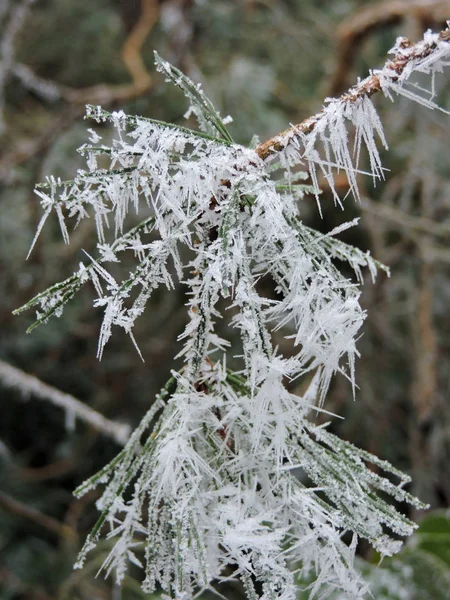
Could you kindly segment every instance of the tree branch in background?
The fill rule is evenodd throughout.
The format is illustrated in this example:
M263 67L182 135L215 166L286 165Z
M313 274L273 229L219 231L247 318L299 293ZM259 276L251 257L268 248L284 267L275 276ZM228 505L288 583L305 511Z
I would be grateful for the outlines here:
M21 598L29 600L55 600L54 596L50 596L41 589L29 583L26 583L12 571L9 569L4 567L0 567L0 583L7 589L9 593L13 594L14 593L19 594ZM29 595L31 592L32 596Z
M123 101L136 97L148 91L151 87L153 82L150 74L147 70L141 55L142 46L152 30L159 17L159 9L156 0L141 0L141 12L137 21L124 43L122 49L122 57L126 67L132 79L132 83L115 85L107 84L98 84L90 87L78 89L63 85L37 76L28 66L21 64L15 65L12 71L22 82L25 86L47 99L55 99L60 98L71 103L80 104L93 103L110 104L114 102Z
M16 7L11 17L0 44L2 59L0 71L0 134L3 133L3 88L7 77L13 75L18 78L25 87L48 101L62 100L70 104L68 109L64 110L61 118L52 119L48 127L38 138L28 142L21 142L6 155L0 164L0 181L9 178L12 168L25 162L51 145L60 132L83 114L85 103L108 105L117 102L122 102L139 96L149 91L153 83L152 78L147 70L140 54L143 46L159 17L159 9L157 0L141 0L141 11L137 21L123 44L122 57L133 81L130 83L117 85L99 84L86 88L76 89L36 75L31 68L26 65L14 62L13 43L16 36L23 24L29 7L35 0L25 0L22 4Z
M433 320L433 266L424 259L420 268L420 278L416 301L417 302L415 324L417 340L416 364L415 379L412 392L418 422L423 424L430 416L433 409L433 403L436 397L437 381L437 372L436 365L438 353L436 333L434 329Z
M69 526L49 516L42 513L36 509L29 506L21 502L2 492L0 492L0 508L11 514L27 519L55 534L65 539L74 538L76 535L74 530Z
M6 25L3 36L0 41L0 53L1 57L0 68L0 135L5 131L4 113L4 89L14 63L14 45L16 37L22 28L28 13L30 7L36 0L22 0L22 2L17 2ZM2 16L7 9L6 3L0 10Z
M76 120L81 118L85 112L84 106L75 104L69 104L56 116L50 120L48 125L40 135L36 135L33 139L26 139L19 140L13 148L3 156L0 162L0 182L10 183L13 176L13 168L19 165L24 164L30 160L35 156L45 154L57 140L61 134L67 131L73 124Z
M2 21L9 7L9 0L1 0L0 5L0 22Z
M432 235L436 237L447 239L450 235L450 222L447 221L437 222L427 217L415 216L411 215L399 208L372 201L367 197L361 198L361 206L363 210L384 220L389 221L401 230L408 230L416 235Z
M426 247L419 243L419 249L422 254L416 300L416 317L412 325L416 330L416 341L417 342L415 380L413 384L412 395L417 415L418 422L422 424L428 422L433 413L433 409L437 398L438 378L437 360L438 356L438 342L433 320L434 289L433 282L435 271L433 262L428 260ZM430 220L432 213L433 207L428 191L431 187L422 183L420 197L420 208L425 220ZM428 236L423 236L423 241L428 242ZM450 238L448 232L444 242Z
M143 85L145 81L150 86L153 81L144 63L140 52L143 45L150 32L158 19L159 13L158 5L156 0L141 0L141 15L122 47L122 58L129 72L132 76L134 81L137 85Z
M66 476L68 473L72 472L79 466L79 462L72 456L67 457L41 467L20 467L20 475L23 480L27 482L41 482Z
M97 430L112 438L121 445L125 444L128 439L130 431L129 425L115 422L108 419L69 394L64 393L57 389L44 383L34 376L29 375L18 369L0 360L0 380L5 387L15 388L22 392L23 395L28 396L33 395L41 399L49 401L65 410L69 421L79 418L89 424Z

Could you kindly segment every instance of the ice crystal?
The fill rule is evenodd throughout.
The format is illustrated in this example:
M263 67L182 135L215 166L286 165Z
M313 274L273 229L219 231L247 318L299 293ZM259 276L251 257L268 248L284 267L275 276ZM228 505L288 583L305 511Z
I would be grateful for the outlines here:
M223 120L200 88L157 55L157 67L187 95L202 131L193 131L177 125L89 106L86 115L97 122L110 122L118 135L111 146L102 145L100 136L90 129L90 143L80 149L89 166L72 181L49 180L36 189L45 211L37 235L52 210L57 214L65 242L69 240L66 218L94 217L98 239L98 256L87 258L72 276L35 297L25 307L41 307L36 325L59 313L85 283L91 282L98 296L94 305L104 310L97 354L101 357L114 327L122 327L134 342L133 329L155 289L185 283L189 288L189 322L180 338L185 366L170 379L117 458L76 490L79 497L100 483L106 486L97 506L103 512L79 555L79 568L107 525L114 545L102 568L121 580L130 561L144 569L143 588L148 593L160 588L172 598L187 600L214 583L233 576L243 582L248 598L295 600L298 577L311 581L310 598L323 597L338 588L349 598L363 598L367 587L353 565L357 539L365 538L384 556L399 551L398 536L408 536L416 526L387 502L386 495L421 508L422 504L403 489L409 479L389 464L313 424L310 412L321 409L333 374L342 373L355 385L356 340L365 316L359 302L363 266L374 279L380 265L370 255L333 238L354 221L324 235L306 226L299 218L298 203L305 193L319 194L317 168L333 187L334 168L344 169L355 197L363 147L369 152L369 173L376 179L384 176L375 139L386 145L382 127L370 98L375 84L386 94L401 93L434 108L432 96L419 95L408 80L416 69L433 75L449 62L449 42L429 33L413 49L398 41L394 69L390 63L337 100L330 100L321 113L268 142L250 149L234 143ZM225 367L229 341L215 333L218 299L225 298L234 310L230 323L242 340L242 371L234 372ZM119 282L108 269L109 263L118 263L125 252L135 256L135 269ZM292 341L292 354L284 357L271 343L275 330ZM276 299L261 297L256 282L268 275L276 287ZM283 382L303 377L305 383L303 397L290 393ZM359 283L342 276L333 259L349 262ZM139 224L127 230L128 212L142 215ZM99 155L110 164L106 170L96 167ZM355 126L352 150L347 125ZM114 242L107 242L109 227L114 231ZM292 168L303 163L308 174ZM351 544L344 542L346 533L352 533Z

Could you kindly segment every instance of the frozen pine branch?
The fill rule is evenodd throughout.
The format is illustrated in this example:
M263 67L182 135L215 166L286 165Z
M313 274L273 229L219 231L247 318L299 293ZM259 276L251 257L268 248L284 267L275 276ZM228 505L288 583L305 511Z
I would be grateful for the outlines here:
M390 464L345 442L312 422L316 411L321 411L332 378L337 372L347 377L355 391L356 343L365 315L359 303L362 269L367 267L373 280L382 265L367 254L334 238L357 219L323 235L302 223L298 208L305 194L319 195L319 171L332 188L335 169L346 171L352 193L358 198L356 173L367 172L376 180L384 175L375 139L386 145L383 129L370 98L379 89L390 98L399 93L434 109L434 77L450 60L449 30L440 34L427 33L417 45L398 39L392 60L337 100L329 100L322 112L257 147L249 149L234 143L223 119L201 89L177 69L156 55L157 68L185 93L202 131L150 119L88 106L87 118L112 124L116 135L112 145L102 144L100 134L92 129L90 143L80 149L88 165L71 182L50 178L36 189L44 210L37 236L51 213L57 214L65 243L69 242L69 222L93 217L97 231L97 253L85 253L76 273L34 297L22 309L38 307L37 325L59 315L84 284L91 283L97 295L94 305L104 311L97 354L101 357L115 326L122 327L135 343L134 327L157 287L187 286L189 322L179 339L185 367L171 377L117 458L77 489L80 496L100 484L106 486L97 504L101 515L79 555L79 568L104 532L114 545L102 568L122 581L129 561L143 568L143 590L162 589L167 597L185 600L229 577L241 580L250 600L295 600L297 577L311 581L310 598L323 598L338 588L349 598L363 598L368 588L353 564L358 539L367 539L382 557L394 554L415 526L388 499L424 507L403 488L410 480ZM229 315L218 312L220 298L234 309L228 323L240 336L240 371L233 371L226 365L231 342L218 336L215 322ZM120 279L110 263L119 263L126 253L134 259L134 269ZM430 74L430 93L413 84L414 72ZM275 293L270 299L261 295L258 283L263 276L272 282ZM347 262L356 274L354 280L343 276L335 259ZM302 379L303 396L290 394L285 383ZM289 342L291 351L284 356L273 343L281 335ZM364 149L368 151L368 167L364 166ZM140 221L132 226L129 215Z

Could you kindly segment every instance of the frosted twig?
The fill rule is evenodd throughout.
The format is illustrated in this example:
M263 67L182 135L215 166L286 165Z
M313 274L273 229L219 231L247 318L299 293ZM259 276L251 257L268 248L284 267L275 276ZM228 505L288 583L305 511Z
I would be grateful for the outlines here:
M65 410L69 418L78 418L89 424L97 430L112 438L121 445L125 444L129 436L130 428L128 424L115 422L108 419L82 402L71 395L63 392L20 370L0 360L0 380L4 386L17 389L26 397L32 395L44 400L49 401Z
M318 170L327 182L333 195L335 204L342 205L334 180L336 171L343 170L347 176L350 192L359 200L359 193L356 175L362 171L359 165L362 147L367 149L370 164L369 171L374 181L385 178L376 137L387 150L387 143L380 120L370 97L380 90L392 100L394 94L401 95L430 109L436 109L447 112L435 103L435 75L450 63L450 29L437 33L426 32L423 39L415 44L404 38L398 38L393 49L394 58L387 61L381 70L377 70L337 99L326 98L323 110L257 146L255 151L260 158L269 162L274 158L286 168L300 164L307 166L314 188L314 192L320 211L318 175ZM430 90L425 90L409 80L414 71L431 75ZM355 131L353 145L349 141L348 128L351 124Z
M439 23L444 21L450 14L450 0L383 0L379 2L372 2L364 5L341 23L337 29L337 63L333 74L328 85L329 95L334 96L346 89L352 71L351 67L358 55L358 51L370 34L382 27L388 27L411 18L417 22L417 27L422 31L430 22Z
M416 62L426 60L436 49L439 42L446 42L450 48L449 37L449 28L437 34L429 35L429 40L425 39L413 44L405 38L399 38L396 48L397 52L393 59L388 59L382 69L372 74L351 88L337 99L332 100L330 104L354 104L356 100L366 97L370 98L374 94L382 90L388 78L394 84L399 81L402 75ZM327 111L323 108L320 112L304 120L300 124L294 125L283 132L258 145L255 150L263 160L274 154L282 152L293 138L310 134L327 115Z

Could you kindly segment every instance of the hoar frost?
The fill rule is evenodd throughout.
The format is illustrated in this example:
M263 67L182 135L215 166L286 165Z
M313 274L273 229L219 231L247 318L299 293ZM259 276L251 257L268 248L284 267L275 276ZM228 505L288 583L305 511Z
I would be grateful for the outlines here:
M51 212L56 211L65 241L69 236L64 219L94 217L98 240L98 256L86 254L76 273L32 299L24 308L41 306L36 325L59 313L85 283L91 282L97 294L95 305L104 312L97 353L101 358L114 326L122 327L134 342L133 328L155 289L162 285L172 290L179 281L189 287L189 322L181 336L184 369L173 374L116 459L76 490L79 497L100 483L106 487L97 504L102 516L87 539L76 566L81 568L87 555L95 546L106 525L113 547L102 568L122 581L129 561L143 568L143 589L149 593L161 588L169 597L186 600L229 577L242 580L248 598L295 600L299 581L309 581L310 598L324 597L338 588L349 598L363 598L368 588L353 565L357 539L366 538L381 555L391 555L399 550L398 536L408 536L416 526L386 501L386 495L419 508L424 506L403 489L409 478L386 462L340 439L308 418L323 404L333 374L342 373L355 386L356 341L365 316L359 302L362 268L367 267L373 279L381 265L366 253L333 238L353 222L324 235L306 226L299 218L298 201L307 193L319 194L318 169L333 187L334 168L344 169L356 197L361 148L368 148L371 177L379 180L384 175L374 137L385 143L383 130L370 98L375 84L387 95L401 93L433 108L432 93L421 97L408 79L416 69L433 75L448 64L450 43L429 32L414 48L398 42L394 61L338 99L329 101L322 112L252 150L235 144L223 121L201 89L174 67L156 56L157 68L186 94L202 131L88 106L87 116L97 122L111 122L118 135L111 146L100 144L102 138L91 129L90 143L80 149L89 166L72 181L49 180L37 188L45 212L36 235ZM243 365L238 373L227 368L226 356L230 343L215 332L219 298L225 298L234 309L230 325L240 334ZM120 260L124 252L135 256L135 268L121 282L107 268ZM293 342L291 356L283 356L271 343L275 330ZM261 297L256 282L269 275L277 291L276 299ZM334 265L334 258L350 263L359 284L344 277ZM302 377L305 383L303 396L291 394L283 383ZM139 224L127 230L126 219L129 212L142 215ZM306 184L298 165L306 166L313 186ZM352 149L346 127L351 123L356 132ZM106 242L109 229L114 230L114 242Z

